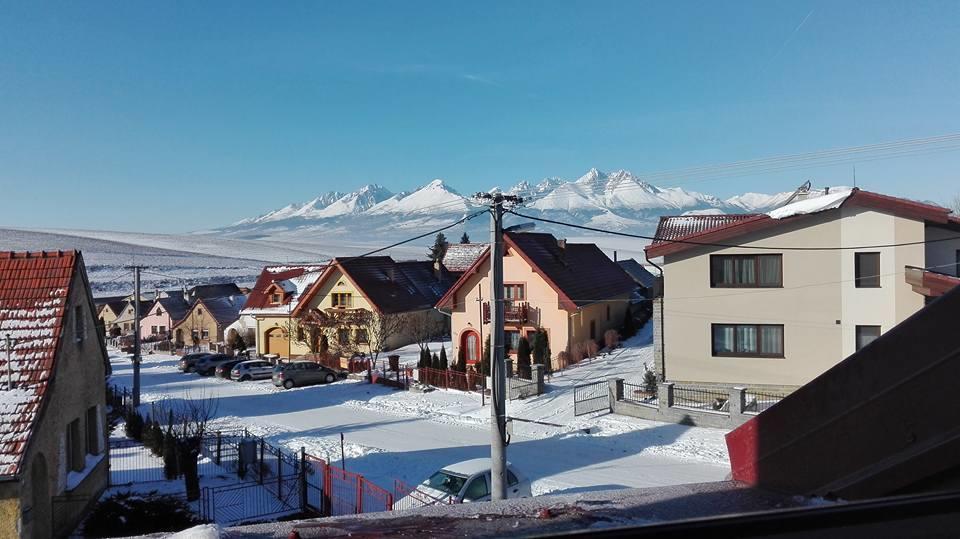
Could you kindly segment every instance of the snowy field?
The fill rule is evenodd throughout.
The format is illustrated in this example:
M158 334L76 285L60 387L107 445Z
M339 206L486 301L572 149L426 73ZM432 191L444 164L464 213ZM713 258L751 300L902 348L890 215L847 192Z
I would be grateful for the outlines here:
M424 394L400 391L348 379L329 385L284 390L274 387L269 380L241 383L177 372L175 356L149 355L142 364L143 401L210 398L218 399L218 422L224 426L244 426L274 444L295 451L304 446L308 452L336 463L340 460L340 433L345 435L346 469L362 474L385 488L392 488L394 478L415 484L443 465L489 455L489 406L481 406L480 395L440 390ZM536 398L508 402L507 411L510 416L544 423L515 422L507 458L532 479L534 494L578 492L629 487L640 487L722 480L729 470L722 430L667 424L607 414L573 417L573 385L614 375L638 381L651 355L651 345L638 343L649 336L644 334L616 353L551 377L548 392ZM114 383L131 387L131 366L127 356L113 355ZM406 359L415 356L414 350L404 349Z

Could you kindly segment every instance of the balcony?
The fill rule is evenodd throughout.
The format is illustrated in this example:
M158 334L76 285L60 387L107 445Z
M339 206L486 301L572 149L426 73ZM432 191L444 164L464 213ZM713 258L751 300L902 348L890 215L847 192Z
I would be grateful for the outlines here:
M532 322L530 309L528 302L509 302L504 305L504 323L524 324ZM490 302L483 302L483 323L489 323L491 317Z
M937 272L914 266L906 266L904 277L906 282L911 285L914 291L928 298L933 298L941 296L956 286L960 284L960 278L949 274Z

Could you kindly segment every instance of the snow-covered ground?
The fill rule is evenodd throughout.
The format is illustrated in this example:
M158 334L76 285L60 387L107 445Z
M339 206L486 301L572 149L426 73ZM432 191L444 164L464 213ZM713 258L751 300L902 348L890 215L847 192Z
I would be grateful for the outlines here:
M177 372L173 356L150 355L142 363L143 400L217 398L220 424L246 427L273 443L295 451L304 446L309 453L337 462L340 458L340 433L345 434L346 469L363 474L384 488L392 488L394 478L415 484L445 464L489 455L489 406L481 406L481 395L439 390L424 394L407 392L347 379L330 385L281 390L268 381L240 383ZM722 430L700 428L601 414L573 417L573 385L616 375L638 381L652 353L647 331L616 352L551 377L547 394L507 404L509 416L543 423L515 421L507 458L532 479L535 494L573 492L628 487L641 487L721 480L729 471ZM115 383L132 386L130 360L118 354L112 357Z

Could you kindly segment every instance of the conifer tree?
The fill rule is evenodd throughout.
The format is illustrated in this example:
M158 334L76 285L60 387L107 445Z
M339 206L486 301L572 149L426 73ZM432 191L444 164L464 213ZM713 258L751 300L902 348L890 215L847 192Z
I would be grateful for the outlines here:
M441 232L436 236L434 245L428 250L428 257L431 261L436 262L442 261L448 246L449 245L444 234Z
M461 237L460 242L462 244L468 244L470 243L470 239L468 234L465 231Z
M445 351L445 347L442 346L440 352L439 359L440 369L444 370L448 369L449 365L447 356Z
M517 349L517 370L519 375L524 378L530 378L531 356L531 350L529 340L521 335Z

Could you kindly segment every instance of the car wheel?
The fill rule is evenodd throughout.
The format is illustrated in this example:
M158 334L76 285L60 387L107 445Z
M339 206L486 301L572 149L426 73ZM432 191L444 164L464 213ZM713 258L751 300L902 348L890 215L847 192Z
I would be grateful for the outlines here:
M193 367L186 367L184 371L186 373L190 373L194 371Z
M327 383L331 383L335 381L336 377L331 373L328 373L325 378L325 382Z
M251 377L248 375L243 375L240 379L241 382L251 381Z
M290 389L294 387L294 384L293 380L287 380L283 382L283 387L287 389Z

